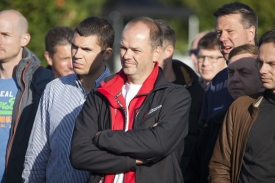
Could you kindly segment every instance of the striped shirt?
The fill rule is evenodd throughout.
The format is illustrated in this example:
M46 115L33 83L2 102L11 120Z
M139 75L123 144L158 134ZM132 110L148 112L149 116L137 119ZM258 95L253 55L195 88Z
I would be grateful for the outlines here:
M89 177L89 172L75 169L71 166L69 158L71 145L71 140L73 132L75 120L79 113L87 97L88 93L86 93L78 79L77 74L72 74L54 80L47 85L41 98L33 127L29 141L28 149L27 149L22 177L23 177L23 182L31 182L36 183L40 182L59 183L86 183ZM95 87L98 87L100 83L105 77L110 75L110 72L107 66L105 70L99 78L95 82Z

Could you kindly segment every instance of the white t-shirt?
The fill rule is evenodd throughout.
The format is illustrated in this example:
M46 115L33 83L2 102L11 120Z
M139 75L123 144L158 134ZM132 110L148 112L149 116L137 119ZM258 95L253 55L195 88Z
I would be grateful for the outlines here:
M123 84L122 90L122 94L126 102L126 106L127 118L125 131L129 130L128 129L129 123L129 115L128 108L131 101L136 95L140 89L142 85L129 84L126 82L124 86ZM116 174L114 181L114 183L123 183L124 175L123 173L119 174Z

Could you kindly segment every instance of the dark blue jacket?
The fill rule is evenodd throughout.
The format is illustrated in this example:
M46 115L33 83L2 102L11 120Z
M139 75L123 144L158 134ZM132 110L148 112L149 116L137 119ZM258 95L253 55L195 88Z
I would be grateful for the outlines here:
M233 101L233 99L229 93L228 90L227 86L228 80L228 75L227 68L225 68L216 75L211 81L207 87L205 92L204 94L201 111L199 122L200 129L203 129L204 125L212 118L217 114L222 111L227 110Z

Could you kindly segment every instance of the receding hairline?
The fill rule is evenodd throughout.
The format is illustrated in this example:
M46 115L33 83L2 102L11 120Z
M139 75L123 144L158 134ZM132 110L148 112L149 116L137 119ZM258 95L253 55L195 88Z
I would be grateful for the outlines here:
M28 22L26 18L19 12L15 10L11 10L13 9L9 10L6 10L0 11L0 16L3 15L10 15L11 19L12 18L16 17L17 19L17 24L19 31L20 29L22 34L28 33Z

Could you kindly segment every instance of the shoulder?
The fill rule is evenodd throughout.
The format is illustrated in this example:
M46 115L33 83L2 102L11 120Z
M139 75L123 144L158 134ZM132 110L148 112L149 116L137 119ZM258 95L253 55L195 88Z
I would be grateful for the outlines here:
M239 106L240 108L242 107L249 106L255 102L262 94L263 93L258 93L258 94L247 96L242 96L236 99L232 104L232 106Z
M53 89L58 87L59 88L65 88L71 85L73 85L74 86L76 82L76 74L72 74L58 78L55 79L51 81L47 84L46 88L49 88Z
M199 78L195 71L193 69L183 62L175 59L173 59L172 62L173 65L173 69L180 69L181 73L182 72L184 79L185 81L186 79L186 83L190 83L191 81L191 83L198 82Z
M228 79L228 73L227 68L226 68L222 70L214 76L215 77L211 80L210 84L216 85L215 84L215 83L219 83L224 81Z
M53 80L54 78L54 74L50 70L43 68L45 67L39 66L35 71L32 78L32 83L35 89L40 93L42 93L47 84Z

